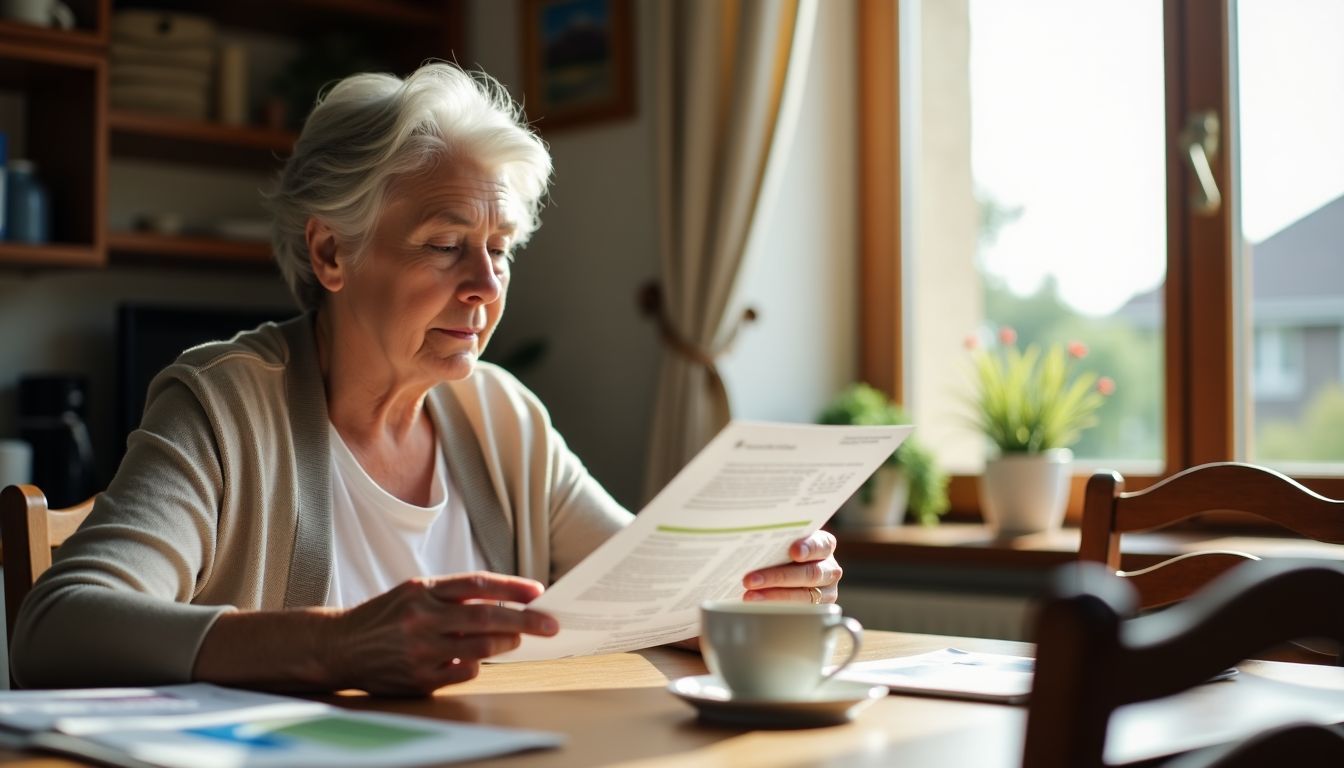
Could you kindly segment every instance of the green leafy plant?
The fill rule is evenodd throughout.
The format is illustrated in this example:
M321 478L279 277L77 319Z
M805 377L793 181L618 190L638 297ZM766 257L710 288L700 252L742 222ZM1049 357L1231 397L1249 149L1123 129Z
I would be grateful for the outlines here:
M911 512L925 525L936 524L940 516L948 510L947 476L938 466L931 452L911 435L887 460L886 465L900 468L908 478L910 489L908 506ZM858 383L849 387L836 396L825 408L818 420L821 424L854 425L894 425L911 423L908 416L900 406L890 401L884 393L865 383ZM871 477L861 488L860 499L866 503L871 501L873 481Z
M1080 342L1051 345L1047 350L1034 343L1019 349L1015 332L1010 326L999 329L997 347L984 348L972 337L966 343L972 354L977 388L975 403L977 410L976 425L1004 453L1032 453L1071 446L1078 441L1083 431L1097 423L1097 412L1115 388L1114 380L1090 371L1077 371L1077 365L1087 354L1087 347Z

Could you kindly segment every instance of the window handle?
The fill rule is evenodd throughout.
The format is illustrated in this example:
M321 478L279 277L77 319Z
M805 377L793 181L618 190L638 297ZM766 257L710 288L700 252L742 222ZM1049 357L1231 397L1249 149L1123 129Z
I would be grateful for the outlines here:
M1216 111L1208 110L1191 113L1179 138L1184 150L1197 184L1191 195L1191 205L1196 213L1204 215L1215 215L1221 207L1222 198L1212 168L1212 161L1217 155L1219 147L1220 121Z

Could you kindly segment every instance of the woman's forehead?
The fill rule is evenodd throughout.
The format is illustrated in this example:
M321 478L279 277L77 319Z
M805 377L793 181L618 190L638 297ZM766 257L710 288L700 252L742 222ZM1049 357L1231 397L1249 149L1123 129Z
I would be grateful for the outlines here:
M512 224L517 214L518 201L501 174L492 174L476 168L454 168L441 165L429 171L403 177L389 189L388 207L397 209L416 223L443 220L448 223L469 224L478 223L483 215Z

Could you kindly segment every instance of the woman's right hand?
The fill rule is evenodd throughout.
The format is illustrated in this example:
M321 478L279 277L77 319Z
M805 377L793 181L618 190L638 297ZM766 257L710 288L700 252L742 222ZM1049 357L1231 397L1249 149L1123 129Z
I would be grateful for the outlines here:
M338 687L359 688L378 695L427 695L439 687L475 678L482 659L517 648L523 633L550 636L558 631L556 620L539 612L499 605L499 601L526 604L541 594L544 586L533 580L484 572L413 579L336 616L322 654Z

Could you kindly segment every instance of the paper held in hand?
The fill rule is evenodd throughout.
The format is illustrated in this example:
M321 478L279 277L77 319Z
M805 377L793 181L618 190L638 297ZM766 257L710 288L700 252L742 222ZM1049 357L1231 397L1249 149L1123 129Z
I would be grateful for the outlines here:
M525 635L519 648L489 661L529 661L634 650L691 638L698 633L698 606L705 600L739 598L743 593L742 578L753 569L787 563L789 544L818 530L850 495L890 456L913 429L909 426L836 426L737 422L729 424L639 513L633 523L598 548L529 606L554 616L560 623L560 634L549 638Z

